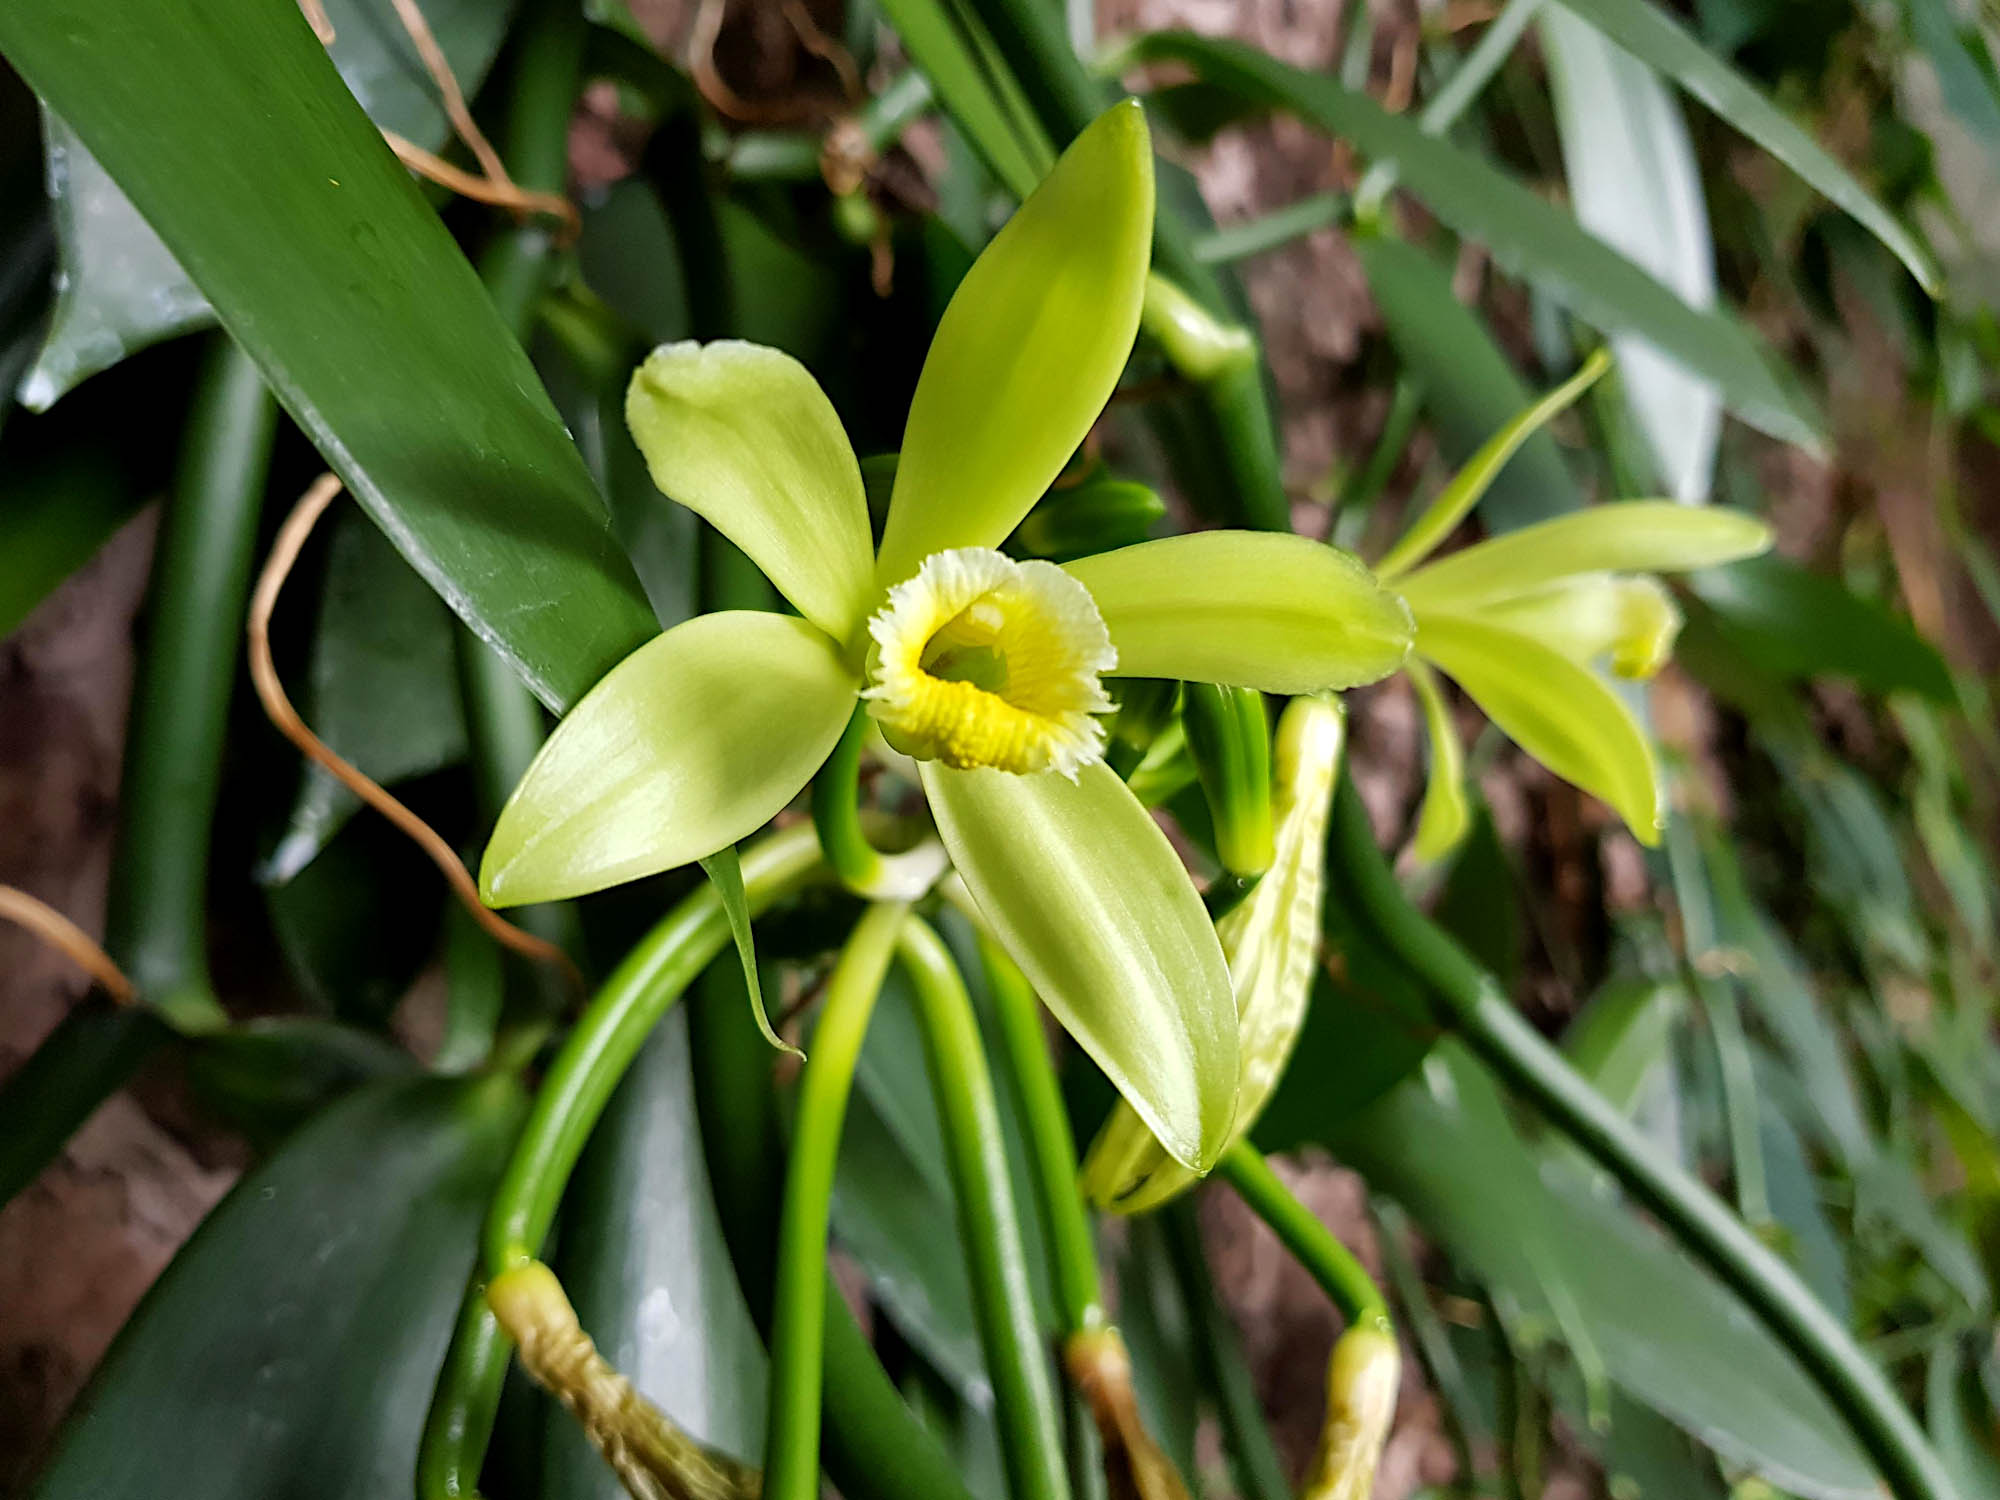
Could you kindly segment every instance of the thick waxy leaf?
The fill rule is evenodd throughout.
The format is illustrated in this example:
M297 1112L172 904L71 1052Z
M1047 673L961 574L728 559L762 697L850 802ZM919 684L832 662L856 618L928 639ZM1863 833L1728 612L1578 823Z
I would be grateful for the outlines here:
M378 531L350 508L339 516L329 556L303 710L308 722L333 750L384 786L432 772L465 756L466 738L455 658L455 624L432 590L408 567ZM308 765L284 836L264 866L262 877L275 884L288 880L316 856L362 804L318 765Z
M661 492L704 517L743 550L803 615L841 643L852 639L874 600L874 577L867 506L858 462L829 400L805 367L778 350L733 340L704 345L685 341L654 350L633 378L627 401L627 421Z
M1731 314L1696 310L1638 266L1588 234L1577 222L1483 160L1424 132L1416 122L1388 112L1330 78L1288 66L1246 45L1176 33L1156 33L1138 39L1134 49L1141 59L1186 61L1212 82L1227 85L1273 108L1294 111L1374 157L1395 164L1403 183L1452 229L1485 245L1500 265L1534 282L1604 332L1641 335L1691 372L1716 382L1726 403L1746 421L1775 437L1816 450L1822 445L1821 419L1792 379L1775 368L1747 325Z
M1770 529L1758 519L1726 510L1688 507L1667 501L1629 501L1602 504L1478 543L1422 568L1401 581L1399 587L1419 610L1449 603L1456 606L1531 593L1568 575L1601 572L1679 572L1748 557L1770 546Z
M1085 767L1074 784L1055 774L1015 775L985 769L962 771L923 761L921 775L944 844L995 933L1047 1005L1126 1097L1170 1154L1196 1171L1205 1171L1224 1145L1233 1116L1238 1076L1237 1023L1228 970L1200 899L1163 832L1103 762Z
M1217 682L1288 695L1338 689L1378 680L1402 665L1413 630L1407 608L1356 557L1302 537L1273 533L1211 531L1166 538L1076 560L1065 567L1091 591L1118 653L1118 675Z
M1715 302L1715 254L1697 161L1679 107L1653 71L1565 10L1550 6L1539 18L1570 198L1580 224L1701 310ZM1625 335L1613 339L1625 403L1651 449L1657 473L1667 492L1688 503L1707 499L1721 430L1721 398L1712 383L1690 375L1644 340Z
M511 905L566 898L701 860L748 835L782 809L828 757L851 716L858 687L828 636L796 618L758 611L726 611L698 617L652 641L621 662L559 725L503 809L481 865L481 893L490 904Z
M1135 100L1111 108L1075 141L969 270L944 314L913 397L879 561L879 578L890 585L910 576L929 553L962 546L997 547L1052 482L1084 439L1114 388L1136 335L1150 259L1154 209L1153 160L1144 114Z
M1833 158L1770 102L1750 82L1705 47L1665 10L1645 0L1556 0L1645 63L1676 80L1688 92L1772 154L1862 224L1898 256L1926 289L1935 293L1941 282L1928 254L1908 231Z
M371 1086L323 1115L238 1186L207 1220L136 1311L77 1407L34 1494L40 1500L138 1500L168 1491L216 1500L359 1500L408 1491L424 1411L474 1254L479 1219L523 1102L511 1081L493 1076L468 1085L425 1080Z
M1532 1327L1548 1333L1567 1320L1591 1340L1611 1380L1717 1449L1791 1492L1824 1500L1856 1500L1880 1493L1872 1468L1794 1361L1727 1291L1624 1209L1594 1193L1560 1162L1539 1160L1509 1127L1492 1082L1449 1042L1440 1051L1451 1087L1434 1091L1413 1077L1325 1140L1345 1160L1405 1205L1466 1273L1487 1284Z
M1459 683L1506 735L1556 774L1609 803L1644 844L1656 844L1666 821L1665 789L1648 740L1623 703L1597 675L1530 637L1465 617L1426 614L1421 621L1418 650Z
M44 597L95 553L113 532L137 511L144 496L113 455L93 446L76 446L65 452L41 456L7 474L5 504L0 506L0 552L7 560L0 572L0 639L10 635Z
M67 127L52 115L44 120L50 196L55 206L62 272L55 315L37 361L21 383L20 400L32 409L43 409L84 379L152 343L212 323L214 315L202 294L137 209ZM442 104L389 0L325 0L325 10L337 36L328 52L349 87L376 123L428 148L440 146L449 132ZM497 51L515 6L483 0L429 0L425 18L465 92L474 93Z
M431 585L553 705L565 704L651 633L654 625L587 472L487 293L345 87L296 7L245 0L200 0L168 9L142 0L57 0L0 11L0 48L129 195L344 480Z
M1455 299L1450 267L1417 245L1381 234L1351 239L1397 356L1421 388L1424 408L1446 458L1455 464L1466 464L1502 426L1531 403L1533 397L1480 317ZM1545 431L1532 434L1492 480L1481 505L1481 519L1489 531L1506 530L1582 507L1584 500L1553 438Z
M1700 573L1689 581L1700 599L1712 609L1729 643L1768 673L1790 680L1824 675L1846 677L1874 693L1909 691L1948 705L1957 699L1950 669L1941 654L1907 620L1876 601L1862 597L1835 580L1778 557L1761 557Z

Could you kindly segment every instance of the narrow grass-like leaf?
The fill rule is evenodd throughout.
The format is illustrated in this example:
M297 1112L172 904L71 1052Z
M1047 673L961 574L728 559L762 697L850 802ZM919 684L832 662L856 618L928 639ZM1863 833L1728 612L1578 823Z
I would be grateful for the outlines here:
M1697 310L1624 256L1590 236L1576 221L1482 159L1423 132L1415 122L1390 113L1330 78L1286 65L1249 46L1179 33L1155 33L1136 40L1139 59L1184 62L1212 81L1230 86L1273 109L1295 112L1378 160L1395 162L1402 182L1454 231L1485 244L1499 265L1534 282L1604 332L1639 334L1692 372L1714 381L1733 412L1770 435L1817 452L1823 445L1822 420L1790 374L1778 368L1746 324L1731 313Z
M1698 163L1677 102L1653 72L1568 11L1552 6L1541 13L1540 26L1571 202L1582 226L1661 280L1696 309L1715 304L1715 255ZM1708 498L1721 428L1721 402L1713 384L1683 370L1646 341L1625 334L1613 340L1623 400L1651 450L1659 480L1673 497L1692 504Z
M764 1000L752 926L737 848L732 844L699 861L702 869L716 889L727 917L744 976L752 1013L760 1032L772 1047L803 1059L805 1053L781 1039L771 1024Z
M143 0L53 0L0 10L0 49L69 125L150 222L288 408L392 540L473 629L507 656L546 702L563 707L655 629L590 477L489 296L344 84L296 8L253 0L197 0L168 9Z
M1056 155L1045 131L977 16L955 0L884 0L881 7L910 56L925 73L955 120L994 175L1018 198L1025 199L1044 176Z
M1629 52L1677 81L1681 87L1785 164L1868 229L1902 260L1926 291L1937 292L1942 284L1927 251L1845 168L1780 111L1745 78L1711 52L1666 11L1646 0L1555 0Z

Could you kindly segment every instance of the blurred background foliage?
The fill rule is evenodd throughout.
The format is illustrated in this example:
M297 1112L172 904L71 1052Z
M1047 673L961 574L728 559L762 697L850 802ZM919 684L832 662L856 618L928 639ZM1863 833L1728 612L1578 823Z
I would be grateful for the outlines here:
M1147 99L1164 159L1159 265L1262 342L1255 388L1226 397L1145 343L1100 434L1105 470L1043 503L1012 545L1063 558L1185 522L1282 520L1373 554L1486 435L1606 337L1618 372L1507 468L1477 518L1498 531L1600 498L1661 494L1765 514L1780 554L1690 578L1679 659L1645 697L1674 778L1674 825L1656 852L1469 716L1476 829L1447 867L1408 874L1544 1033L1666 1152L1715 1184L1856 1334L1918 1411L1966 1500L2000 1495L2000 1170L1995 928L2000 610L2000 89L1993 14L1941 0L1694 0L1667 25L1649 0L1254 0L866 0L812 5L429 0L429 24L516 178L580 206L575 239L425 189L486 286L433 273L457 252L431 220L384 199L326 210L304 186L242 219L284 172L340 177L341 130L283 102L307 51L292 18L209 0L101 65L127 80L87 103L24 3L0 25L0 47L55 105L0 77L0 874L79 916L170 1013L116 1011L14 932L0 932L0 1481L49 1496L161 1493L143 1458L199 1424L201 1460L168 1487L207 1496L399 1494L518 1094L480 1071L498 1018L548 1015L537 978L485 946L418 855L271 732L235 679L247 569L335 436L379 482L345 510L312 542L274 628L279 667L320 734L470 852L541 729L540 712L439 594L560 706L650 628L762 586L692 515L658 504L620 415L625 374L653 342L734 336L780 346L813 369L865 455L893 450L929 334L954 285L1080 108L1122 83ZM1390 1286L1414 1359L1378 1493L1866 1496L1874 1474L1778 1345L1436 1028L1416 980L1347 915L1336 870L1308 1030L1257 1140ZM672 1016L617 1095L566 1202L555 1259L599 1345L697 1436L756 1456L765 1358L712 1205L684 1018ZM1270 1500L1309 1457L1333 1319L1224 1190L1103 1232L1149 1415L1201 1491ZM1001 1493L987 1383L908 1000L892 986L870 1033L840 1164L834 1232L883 1359L982 1497ZM446 116L387 0L327 0L339 76L380 128L451 155ZM227 89L276 91L264 169L146 156L144 91ZM1353 771L1384 843L1406 839L1423 779L1418 709L1403 680L1353 695ZM466 527L449 487L492 482L445 439L513 466L523 520L607 502L617 548L540 574L516 537ZM559 1411L510 1386L486 1484L494 1497L614 1493ZM791 908L762 930L773 995L806 996L850 913L829 898ZM601 975L684 879L554 913ZM537 398L481 406L524 371L505 331L524 344L583 465ZM54 1448L51 1433L140 1291L171 1255ZM342 327L354 296L402 320L393 349ZM1072 1057L1072 1111L1086 1140L1109 1095ZM1828 201L1822 149L1882 206ZM287 397L280 417L196 282ZM1200 863L1204 812L1191 791L1173 801ZM139 680L117 801L135 609Z

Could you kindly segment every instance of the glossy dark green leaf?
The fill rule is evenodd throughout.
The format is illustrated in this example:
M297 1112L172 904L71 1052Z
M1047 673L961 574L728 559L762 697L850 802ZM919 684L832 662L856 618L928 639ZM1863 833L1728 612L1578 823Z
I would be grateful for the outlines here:
M1455 300L1449 268L1421 248L1399 239L1376 235L1352 239L1396 354L1409 374L1420 383L1424 406L1447 460L1455 466L1465 463L1494 434L1535 399L1478 315ZM1530 437L1501 471L1481 501L1479 518L1491 530L1510 530L1580 508L1585 500L1553 437L1544 430Z
M365 1084L419 1072L415 1058L381 1035L316 1017L278 1016L252 1019L191 1042L188 1051L189 1081L206 1110L262 1148L271 1147L329 1104Z
M655 630L587 471L484 289L346 88L296 8L245 0L205 0L167 10L143 0L59 0L0 12L0 49L77 134L151 223L298 420L403 553L475 630L508 657L547 703L564 706Z
M556 1265L584 1326L604 1354L681 1427L700 1441L751 1462L762 1452L766 1359L722 1239L697 1130L684 1013L676 1009L642 1050L596 1127L565 1199ZM542 1500L615 1500L623 1493L615 1477L567 1413L551 1409L544 1443Z
M95 992L74 1006L32 1053L0 1085L0 1207L35 1178L99 1104L123 1086L172 1033L152 1011L115 1005Z
M1764 556L1693 574L1689 580L1698 597L1713 610L1725 638L1762 670L1787 681L1822 676L1844 677L1875 693L1910 691L1949 705L1956 697L1949 668L1938 651L1908 621L1879 603L1856 594L1835 580L1777 556Z
M49 193L55 209L61 268L60 294L45 344L21 384L20 400L31 409L44 409L85 378L154 342L209 325L215 317L205 298L129 199L66 125L51 115L45 122ZM449 131L442 104L389 0L325 0L326 13L337 34L329 53L349 87L376 123L428 148L442 145ZM475 91L498 50L514 6L501 0L431 0L425 18L466 93Z
M398 555L379 530L351 510L339 516L329 553L302 706L307 721L330 748L384 787L424 775L463 759L467 744L455 655L455 622L434 593ZM356 797L319 766L308 763L285 833L259 873L268 883L283 884L304 868L362 805Z
M523 1103L510 1080L490 1078L471 1083L397 1082L370 1087L317 1118L217 1207L143 1301L78 1403L33 1494L37 1500L152 1500L166 1490L211 1500L368 1500L408 1491L423 1414L475 1250L479 1218Z
M1822 445L1821 419L1790 375L1776 367L1746 323L1728 312L1696 310L1638 266L1592 237L1573 219L1479 158L1422 131L1416 122L1387 112L1328 77L1288 66L1248 46L1180 33L1156 33L1137 39L1134 50L1141 59L1185 62L1211 82L1226 85L1272 108L1295 112L1377 160L1395 163L1402 182L1454 231L1483 243L1501 266L1522 276L1605 332L1641 335L1691 372L1714 381L1732 411L1770 435L1816 450Z
M78 445L37 458L9 473L0 500L0 555L7 559L0 571L0 639L10 634L45 596L93 555L112 533L139 509L143 497L118 459L101 447Z
M1574 1317L1587 1332L1613 1381L1723 1453L1791 1492L1821 1500L1856 1500L1879 1493L1873 1468L1848 1437L1841 1421L1780 1345L1717 1283L1626 1210L1592 1191L1558 1162L1539 1160L1504 1123L1491 1082L1453 1045L1443 1055L1454 1061L1435 1090L1419 1077L1407 1080L1328 1142L1342 1158L1407 1207L1462 1269L1515 1301L1524 1314L1553 1329L1561 1316Z

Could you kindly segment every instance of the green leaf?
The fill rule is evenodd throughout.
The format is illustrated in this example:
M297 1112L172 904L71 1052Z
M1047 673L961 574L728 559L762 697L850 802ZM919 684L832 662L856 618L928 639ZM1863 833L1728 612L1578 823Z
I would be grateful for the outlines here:
M827 636L799 619L761 611L723 611L698 617L651 641L618 665L558 726L502 810L479 871L482 896L492 905L515 905L572 897L704 859L751 833L782 809L822 765L847 725L859 686Z
M1743 558L1769 547L1770 529L1758 519L1723 509L1685 506L1669 501L1620 501L1601 504L1483 541L1420 569L1401 581L1398 587L1419 611L1429 607L1459 607L1533 593L1570 575L1605 572L1679 572Z
M115 456L96 444L76 443L16 466L10 465L4 502L0 502L0 553L8 560L0 572L0 640L11 634L45 596L84 563L139 509L145 497Z
M1199 896L1162 830L1102 761L1083 768L1075 784L1053 773L1019 776L986 769L960 771L926 760L919 769L942 840L988 923L1050 1010L1125 1096L1170 1154L1193 1170L1205 1171L1225 1143L1233 1115L1238 1077L1237 1024L1228 971Z
M1422 562L1460 525L1522 444L1570 406L1610 368L1610 355L1600 349L1569 379L1518 412L1492 434L1450 480L1376 566L1382 578L1392 581Z
M1714 381L1732 411L1768 434L1818 452L1823 444L1822 421L1790 375L1776 366L1741 319L1720 311L1698 311L1629 260L1590 236L1576 221L1480 159L1422 131L1417 122L1396 116L1325 76L1290 67L1245 45L1175 33L1156 33L1137 39L1134 50L1139 60L1186 62L1207 79L1229 85L1273 108L1293 111L1376 159L1395 163L1402 182L1454 231L1484 244L1499 264L1540 286L1586 321L1608 332L1641 335L1693 373Z
M1957 701L1950 670L1939 651L1905 619L1878 602L1856 594L1837 581L1778 557L1761 557L1696 574L1690 581L1698 597L1711 608L1727 641L1767 672L1789 681L1824 676L1846 677L1869 691L1886 694L1906 690L1947 705Z
M1366 275L1390 341L1409 376L1419 381L1424 405L1446 459L1456 464L1466 464L1488 439L1534 399L1480 316L1456 300L1449 268L1421 248L1388 236L1370 235L1350 239ZM1533 434L1492 481L1480 514L1489 531L1505 530L1582 507L1584 498L1552 437L1544 431Z
M1665 789L1648 740L1623 703L1598 676L1527 636L1476 620L1429 613L1421 618L1418 651L1461 685L1501 731L1556 774L1609 803L1643 844L1656 844L1667 819Z
M1663 282L1693 307L1705 309L1715 304L1715 255L1698 163L1679 107L1653 71L1560 7L1538 12L1571 204L1581 225ZM1623 400L1651 450L1655 471L1672 497L1691 503L1708 499L1721 429L1721 398L1712 383L1690 375L1644 341L1624 335L1614 340Z
M467 744L455 655L455 622L434 593L373 526L351 510L339 514L330 548L304 701L304 716L327 746L384 787L427 774L463 759ZM259 873L267 883L283 884L306 866L361 807L359 799L322 768L309 762L284 835Z
M1562 1034L1563 1049L1578 1072L1616 1107L1629 1115L1639 1102L1644 1086L1667 1058L1676 1016L1686 997L1677 987L1642 978L1611 982L1595 994Z
M21 384L20 401L33 410L43 410L84 379L155 342L212 324L215 316L198 288L119 187L62 122L51 114L44 119L50 197L54 206L61 262L57 307L39 356ZM428 148L442 145L449 133L448 120L418 56L387 0L326 0L326 12L338 35L329 53L349 87L376 123ZM466 94L473 94L493 61L515 6L476 0L430 0L425 18Z
M0 1084L0 1207L33 1181L101 1102L120 1089L172 1033L150 1008L116 1005L96 992L76 1004L30 1054Z
M739 856L734 843L698 861L717 892L725 911L744 975L750 1006L759 1031L773 1048L803 1059L805 1055L800 1049L785 1042L773 1028L766 1009L756 955L752 921L744 886Z
M676 1008L642 1049L600 1119L565 1196L555 1265L583 1324L606 1357L693 1438L750 1462L762 1453L766 1359L723 1240L701 1147L693 1099L685 1010ZM618 1500L625 1492L568 1413L551 1408L544 1437L541 1500Z
M189 1083L206 1109L261 1150L270 1148L322 1110L362 1086L383 1080L408 1077L420 1071L415 1058L394 1043L375 1033L311 1016L272 1016L251 1019L192 1041L189 1051Z
M705 518L745 552L805 617L842 644L853 640L876 600L869 521L859 465L832 405L804 365L778 350L732 340L703 345L685 341L656 349L633 376L626 406L627 422L661 493Z
M1118 654L1117 675L1216 682L1286 694L1318 692L1375 681L1395 670L1407 656L1412 629L1408 609L1352 555L1296 535L1209 530L1161 539L1073 561L1065 569L1092 593Z
M144 0L58 0L0 12L0 48L128 194L256 362L279 397L398 547L475 631L506 655L547 703L565 705L654 629L587 472L486 291L345 88L296 8L246 0L198 0L170 11Z
M890 585L909 577L932 552L962 546L998 547L1055 479L1096 421L1123 370L1136 335L1150 260L1154 207L1153 159L1143 111L1134 100L1108 110L1067 149L1048 176L990 243L960 284L939 326L913 397L878 563L879 581Z
M1555 0L1633 55L1676 81L1681 87L1785 164L1870 231L1902 261L1925 289L1935 294L1941 285L1937 271L1923 247L1845 168L1781 112L1744 77L1711 53L1666 11L1644 0Z
M1821 1500L1859 1500L1879 1493L1873 1469L1834 1412L1788 1354L1726 1290L1624 1209L1600 1196L1557 1161L1537 1159L1508 1127L1493 1085L1454 1044L1447 1044L1449 1088L1434 1092L1414 1077L1326 1139L1339 1156L1406 1207L1464 1271L1516 1306L1533 1330L1553 1332L1560 1316L1579 1321L1615 1383L1724 1454L1791 1492Z
M467 1085L426 1080L371 1086L323 1115L241 1183L208 1218L142 1302L81 1398L37 1487L35 1500L134 1500L159 1495L166 1474L173 1489L210 1500L362 1500L407 1490L430 1391L474 1255L479 1218L520 1114L521 1099L510 1079L488 1078Z
M928 77L958 126L999 181L1018 199L1029 197L1055 160L1055 151L1033 110L976 14L966 5L947 0L882 0L881 8L907 52Z

